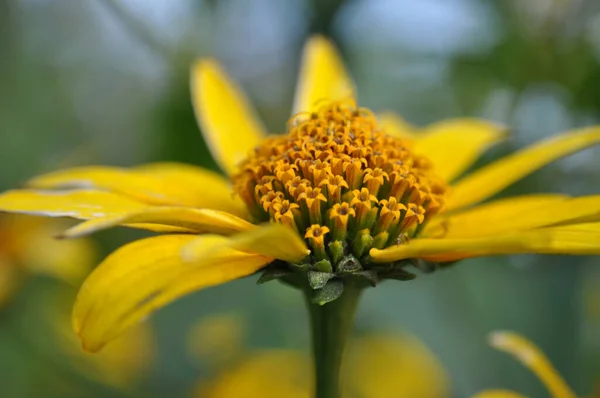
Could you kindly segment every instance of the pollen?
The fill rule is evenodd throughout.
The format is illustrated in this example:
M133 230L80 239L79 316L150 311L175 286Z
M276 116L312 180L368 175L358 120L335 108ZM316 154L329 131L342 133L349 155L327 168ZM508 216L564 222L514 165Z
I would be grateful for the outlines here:
M409 142L388 135L378 124L376 117L367 108L359 108L351 99L322 105L316 112L297 114L288 121L287 134L267 138L242 162L239 173L233 177L235 191L245 203L256 222L278 222L295 229L309 244L318 259L340 257L327 252L332 247L343 247L357 258L368 252L369 246L381 248L397 244L417 235L427 221L443 207L447 186L437 175L428 159L411 151Z

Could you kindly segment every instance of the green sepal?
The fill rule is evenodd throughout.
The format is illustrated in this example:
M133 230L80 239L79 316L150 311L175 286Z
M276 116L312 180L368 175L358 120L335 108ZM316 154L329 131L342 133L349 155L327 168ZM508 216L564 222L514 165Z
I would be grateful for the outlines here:
M354 273L353 276L357 277L360 280L367 283L373 287L375 287L379 282L379 278L378 273L374 270L364 270L366 271L362 271Z
M307 262L308 263L287 263L294 269L300 271L306 271L310 269L311 268L311 264Z
M339 241L334 241L330 243L329 242L328 248L331 255L332 262L334 265L338 263L343 256L345 251L345 242L341 241L337 240Z
M331 280L322 288L314 291L314 293L311 299L311 302L322 306L337 299L342 295L344 287L343 281L339 280Z
M337 272L342 273L353 273L361 271L363 268L361 262L357 258L350 254L346 256L341 259L337 266Z
M427 261L423 259L415 258L413 258L409 260L411 265L418 269L419 270L424 273L431 273L438 269L440 267L439 263Z
M416 275L412 273L405 271L401 269L394 269L390 271L380 275L386 279L393 279L402 281L406 281L411 280L416 278Z
M257 281L257 284L261 284L274 280L284 277L292 273L288 270L277 268L269 268L265 270L264 270L261 275Z
M333 268L329 260L325 259L319 261L314 264L314 269L321 272L326 272L331 273L333 272Z
M310 287L314 290L323 288L331 278L332 278L336 275L330 272L308 271L307 276L308 282Z

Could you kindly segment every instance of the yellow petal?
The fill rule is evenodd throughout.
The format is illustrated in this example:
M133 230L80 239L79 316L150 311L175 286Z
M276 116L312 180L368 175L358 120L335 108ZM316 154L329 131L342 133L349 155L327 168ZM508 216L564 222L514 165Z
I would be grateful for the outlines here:
M600 127L589 127L565 133L548 139L505 157L471 174L457 182L453 188L452 195L446 205L447 210L465 207L486 199L500 191L514 182L526 176L532 172L555 160L596 144L600 142Z
M454 179L474 163L477 159L489 146L502 140L505 136L506 127L482 120L465 118L442 121L425 127L418 135L413 148L416 153L427 156L435 165L437 174L447 181Z
M409 141L414 141L418 139L418 133L415 132L416 128L410 124L399 115L395 113L391 112L386 112L378 115L379 126L389 135L398 138L405 139Z
M221 175L207 169L189 164L173 162L156 162L138 166L133 170L151 175L152 177L170 181L184 187L188 190L202 197L195 199L203 201L194 207L202 207L227 211L231 213L242 217L247 216L247 212L243 202L233 195L233 191L230 182Z
M73 227L61 234L61 237L68 238L79 237L93 233L99 230L110 228L119 225L126 225L141 226L153 230L153 226L169 226L176 227L175 231L188 231L192 233L207 233L230 234L251 229L256 226L238 217L228 213L216 210L175 207L168 207L150 207L142 211L90 220ZM173 232L164 227L161 232Z
M6 191L0 195L0 211L51 217L70 217L80 219L89 219L119 215L144 209L147 205L120 195L107 192L81 189L81 190L54 191L34 190L20 190Z
M238 164L257 146L265 135L265 129L259 120L242 91L224 72L216 61L211 59L202 59L195 63L191 72L191 84L192 98L197 119L199 123L204 137L214 158L225 172L231 175L236 172Z
M573 198L557 194L546 194L511 197L492 201L454 214L437 216L423 231L423 236L429 237L460 238L478 237L523 229L528 229L553 224L562 220L574 219L581 215L592 214L600 211L600 197L596 196L591 197Z
M556 370L541 350L528 340L514 332L501 331L490 334L490 343L493 347L511 354L525 366L535 373L544 384L554 398L576 398L576 396Z
M467 258L491 255L533 253L558 254L600 254L600 223L589 223L587 224L577 224L508 233L478 238L452 239L415 239L406 244L395 246L381 250L373 249L369 252L375 262L388 262L411 258L422 258L433 261L452 261Z
M471 398L527 398L527 397L518 393L508 390L487 390L479 393Z
M197 290L231 281L254 273L273 259L264 256L246 253L227 247L228 238L212 235L198 237L190 235L165 235L137 241L122 247L108 257L91 274L80 289L74 308L73 317L73 327L82 340L84 350L97 351L110 341L157 309L182 296ZM203 255L194 263L184 263L181 259L181 249L193 240L203 242Z
M297 232L280 224L272 223L232 236L228 242L228 246L244 252L252 253L256 253L294 263L300 261L310 254L310 252L303 239L299 236ZM201 237L196 241L192 242L183 249L183 256L186 261L194 262L201 258L203 254L203 242Z
M309 39L304 48L300 73L298 81L293 113L314 111L324 101L335 101L355 97L354 85L345 69L342 59L331 41L321 36L314 36Z
M189 173L185 178L175 178L175 172L160 171L152 172L160 168L149 164L148 168L143 168L139 170L105 166L91 166L74 168L52 172L35 178L28 182L28 185L35 188L50 189L77 188L91 188L109 191L131 197L136 200L150 204L214 208L239 214L242 205L233 201L231 189L227 181L214 173L208 172L196 174L195 183L190 185L187 184L192 177Z

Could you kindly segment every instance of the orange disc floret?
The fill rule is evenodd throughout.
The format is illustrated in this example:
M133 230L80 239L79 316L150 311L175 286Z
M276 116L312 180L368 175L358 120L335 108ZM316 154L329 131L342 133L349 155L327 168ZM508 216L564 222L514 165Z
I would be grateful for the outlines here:
M303 238L316 224L331 231L324 239L323 244L327 245L333 240L344 241L350 248L357 237L368 242L364 235L369 233L383 247L397 243L399 236L414 236L422 227L443 205L447 186L435 173L429 160L412 152L408 143L399 138L389 136L378 125L376 118L368 109L358 108L352 99L323 105L317 112L297 114L288 121L287 135L269 137L241 164L240 172L233 177L236 192L245 203L256 221L280 222L295 228Z

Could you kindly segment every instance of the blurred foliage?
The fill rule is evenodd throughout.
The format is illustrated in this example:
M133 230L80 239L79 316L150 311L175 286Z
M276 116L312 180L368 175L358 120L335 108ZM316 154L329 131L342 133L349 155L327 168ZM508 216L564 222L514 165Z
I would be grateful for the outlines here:
M5 0L0 3L0 189L7 189L42 171L79 164L131 165L154 160L184 161L216 169L197 128L188 95L188 63L197 56L215 55L244 87L273 132L280 132L289 116L302 42L312 32L328 34L339 44L357 83L361 102L370 107L397 111L415 125L458 116L487 117L511 127L511 140L487 153L478 164L484 164L528 143L565 129L600 122L600 6L596 0L325 0L258 1L220 0L145 3L132 0L92 0L80 3L34 0ZM453 396L463 397L485 388L503 386L531 396L544 396L541 384L511 359L486 347L485 336L493 329L513 329L531 338L544 350L576 391L591 394L600 377L599 259L555 256L515 256L466 261L448 270L407 283L389 283L367 292L359 310L357 332L364 333L380 330L406 330L419 337L440 359L449 375ZM190 396L198 379L208 379L214 370L190 360L187 336L199 318L233 312L245 313L247 349L305 349L308 344L307 322L299 295L277 284L256 287L252 278L194 294L159 312L146 326L152 327L158 344L152 361L147 360L139 378L124 389L85 373L73 356L62 351L60 335L51 324L71 303L50 306L58 297L73 296L73 286L41 276L29 278L9 305L0 310L0 396L14 398L37 396L75 397ZM598 147L551 165L511 188L510 193L541 192L598 193ZM140 234L134 232L117 230L98 234L103 255ZM213 346L217 347L231 335L217 332Z

